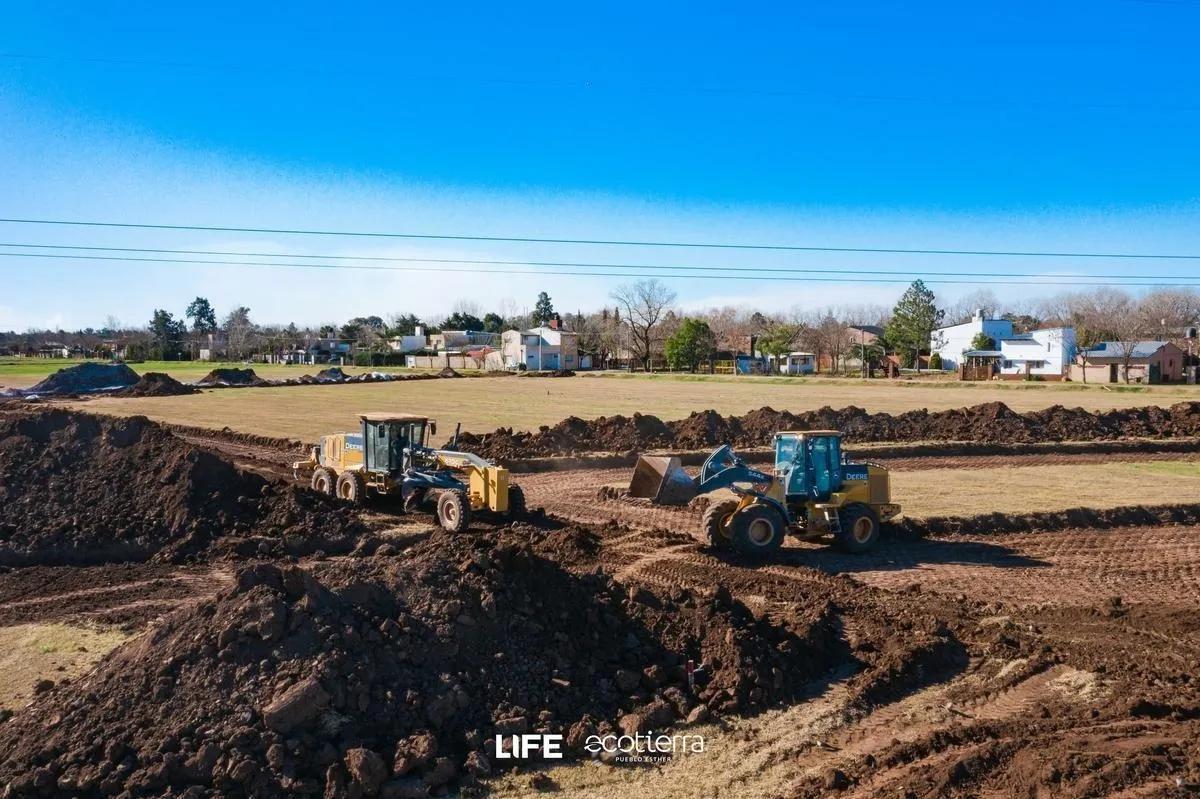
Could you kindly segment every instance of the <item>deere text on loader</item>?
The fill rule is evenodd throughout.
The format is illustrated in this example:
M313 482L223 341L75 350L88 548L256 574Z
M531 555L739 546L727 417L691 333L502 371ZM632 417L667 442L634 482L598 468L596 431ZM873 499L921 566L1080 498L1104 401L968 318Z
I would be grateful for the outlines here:
M349 501L361 503L373 496L399 496L406 512L413 512L428 501L436 501L436 514L439 524L448 531L460 532L466 529L473 513L486 512L513 517L525 513L524 495L519 486L509 484L509 471L471 453L426 447L427 436L436 435L436 422L424 416L394 413L368 413L360 415L361 431L324 435L307 460L293 463L293 471L298 480L309 474L312 489Z
M712 501L703 517L703 529L710 544L716 548L733 547L746 554L765 556L779 549L788 533L807 540L829 535L840 547L850 552L866 552L879 540L881 523L897 516L902 508L891 501L888 469L874 464L848 462L842 455L839 431L784 431L773 436L775 468L770 473L750 468L727 444L714 451L704 463L696 479L681 468L679 458L646 456L639 459L630 487L630 496L649 498L659 504L686 505L694 496L728 488L736 498Z

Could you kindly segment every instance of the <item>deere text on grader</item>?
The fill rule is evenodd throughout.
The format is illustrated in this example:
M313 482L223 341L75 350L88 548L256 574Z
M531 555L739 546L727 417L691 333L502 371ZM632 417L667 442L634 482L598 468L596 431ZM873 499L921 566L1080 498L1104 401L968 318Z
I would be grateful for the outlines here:
M426 447L427 436L436 435L436 422L424 416L392 413L360 414L361 431L324 435L307 460L292 463L297 480L310 473L312 489L353 502L363 502L372 496L399 496L406 512L416 511L427 499L436 499L436 514L439 524L452 533L467 529L473 512L486 512L513 517L523 514L525 509L524 496L519 486L509 484L509 471L470 453Z
M733 547L746 554L765 556L777 551L788 533L807 540L830 535L843 550L860 553L873 547L879 538L881 523L897 516L902 508L891 501L888 469L874 464L847 462L842 453L839 431L785 431L774 434L774 471L769 473L748 467L726 444L709 455L696 479L687 474L676 457L643 456L639 459L629 489L630 496L647 498L659 504L684 505L697 495L728 488L737 498L712 501L703 517L703 530L710 544L718 548Z

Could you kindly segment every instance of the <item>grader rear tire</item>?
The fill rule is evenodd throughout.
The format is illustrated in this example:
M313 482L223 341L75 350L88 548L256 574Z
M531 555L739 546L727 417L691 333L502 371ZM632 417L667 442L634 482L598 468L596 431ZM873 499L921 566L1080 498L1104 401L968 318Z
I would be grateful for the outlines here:
M360 473L351 471L341 473L337 481L336 491L339 498L349 502L360 503L365 500L366 492L365 481Z
M510 485L508 488L508 510L507 515L510 520L518 520L524 518L527 512L526 499L522 488L517 485Z
M337 478L334 472L330 469L326 467L317 467L314 472L311 479L311 488L320 493L330 496L334 496Z
M716 549L721 549L731 547L730 518L736 510L738 504L738 500L725 500L710 503L705 512L702 519L702 529L710 546Z
M460 533L466 530L470 521L470 504L465 494L460 491L444 491L439 496L437 506L437 515L439 523L446 531L453 533Z

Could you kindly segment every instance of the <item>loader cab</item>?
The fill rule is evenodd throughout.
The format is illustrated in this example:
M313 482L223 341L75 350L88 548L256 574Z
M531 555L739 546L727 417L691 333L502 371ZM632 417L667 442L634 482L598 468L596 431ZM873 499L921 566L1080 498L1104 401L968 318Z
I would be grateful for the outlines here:
M827 501L832 493L840 490L844 481L841 447L841 434L836 431L785 431L775 434L775 468L784 485L784 493L788 499L811 501Z
M362 414L361 418L364 456L364 467L366 471L388 473L404 470L411 465L406 461L405 450L411 448L422 448L426 446L426 435L436 434L436 422L425 417L407 414Z

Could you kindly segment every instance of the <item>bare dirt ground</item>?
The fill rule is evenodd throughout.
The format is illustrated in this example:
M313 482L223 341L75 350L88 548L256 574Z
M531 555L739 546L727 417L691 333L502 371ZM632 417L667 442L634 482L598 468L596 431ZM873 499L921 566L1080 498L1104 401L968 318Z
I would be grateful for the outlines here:
M542 554L581 576L600 568L634 593L640 586L670 597L682 590L709 597L719 585L761 618L777 624L811 610L814 596L833 619L843 666L810 682L799 701L748 717L732 714L688 729L706 736L706 750L655 768L611 767L585 761L548 770L563 796L615 797L1004 796L1188 796L1200 780L1197 661L1200 648L1200 527L1180 525L889 538L870 554L851 556L818 544L791 544L772 563L758 564L707 551L696 539L699 510L661 508L604 495L603 486L627 484L628 468L519 473L530 505L594 527L564 531L556 544L556 521L544 520L527 535L543 537ZM34 566L0 572L0 691L0 707L22 713L41 692L67 690L120 642L158 627L163 614L196 606L229 586L247 555L223 550L208 561L69 567ZM1200 461L1195 452L1089 452L1085 448L1059 453L893 457L893 489L911 514L999 511L1020 515L1036 508L1127 505L1132 487L1141 503L1194 500ZM290 443L220 432L178 431L181 438L271 477L286 477L301 448ZM398 557L430 538L428 516L399 516L379 507L357 515ZM336 571L393 563L387 556L301 557L300 564ZM499 768L484 786L498 796L529 796L531 773L499 774ZM934 650L889 647L923 634L953 646ZM861 679L872 673L872 693L864 698ZM929 615L914 626L909 615L915 607Z

